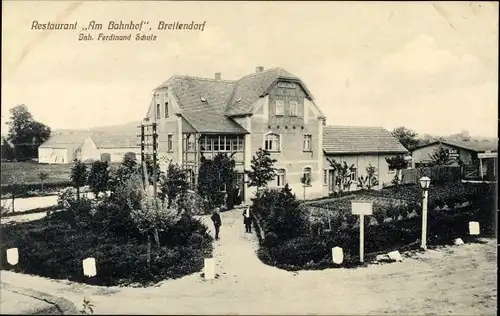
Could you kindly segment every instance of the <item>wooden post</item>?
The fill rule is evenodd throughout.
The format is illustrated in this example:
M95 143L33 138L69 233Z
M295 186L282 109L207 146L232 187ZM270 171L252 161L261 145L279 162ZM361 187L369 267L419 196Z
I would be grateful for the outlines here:
M360 217L359 225L360 237L360 262L364 262L364 216L367 215L372 215L373 211L373 204L372 202L362 201L353 201L352 203L351 201L352 210L352 214L355 215L359 215Z
M424 190L423 203L422 208L423 206L422 213L422 227L421 244L421 248L425 250L426 248L427 250L427 214L428 194L428 190Z
M360 216L360 254L360 262L364 262L364 216L362 213Z
M483 179L483 171L482 158L479 158L480 165L480 169L479 170L481 179Z

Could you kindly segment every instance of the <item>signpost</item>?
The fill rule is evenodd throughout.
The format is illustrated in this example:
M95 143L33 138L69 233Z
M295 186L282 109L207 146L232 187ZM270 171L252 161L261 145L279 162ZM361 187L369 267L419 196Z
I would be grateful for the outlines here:
M360 217L359 225L360 229L360 262L364 262L364 216L367 215L372 215L372 210L373 206L372 202L366 201L353 201L351 205L352 207L352 214L355 215L359 215Z

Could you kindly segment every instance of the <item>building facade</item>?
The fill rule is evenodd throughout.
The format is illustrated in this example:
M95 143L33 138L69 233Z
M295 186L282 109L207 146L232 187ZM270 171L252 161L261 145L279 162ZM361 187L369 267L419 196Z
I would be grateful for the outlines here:
M190 180L195 186L201 157L211 158L219 152L232 153L235 160L239 187L243 189L243 199L248 202L256 190L247 186L244 171L250 169L252 157L259 148L267 149L276 160L277 177L267 186L278 188L288 184L297 195L301 195L304 190L301 178L305 177L311 179L305 191L308 198L323 196L329 192L324 175L329 173L325 167L324 134L326 119L304 82L299 78L280 68L265 70L261 67L257 67L255 72L235 81L223 80L219 72L211 79L186 76L173 76L154 90L153 97L146 116L147 120L156 122L158 134L158 154L163 170L170 163L176 163L187 169ZM368 154L374 154L377 160L383 161L376 150Z

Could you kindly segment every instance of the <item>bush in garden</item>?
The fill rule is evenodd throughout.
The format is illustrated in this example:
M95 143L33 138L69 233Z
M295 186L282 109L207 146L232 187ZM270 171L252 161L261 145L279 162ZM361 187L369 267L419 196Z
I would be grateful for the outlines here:
M109 174L109 167L108 162L104 161L96 161L92 163L90 171L88 176L87 183L97 199L98 195L99 197L99 193L103 193L106 192L109 186L110 175Z
M169 164L168 169L166 174L162 174L160 178L160 191L158 195L162 200L168 199L167 200L169 206L178 196L186 193L188 191L189 187L188 179L186 171L182 169L176 164Z
M80 188L86 184L88 175L87 166L82 162L78 160L75 160L74 163L73 167L71 169L71 173L70 177L73 185L76 189L77 193L77 199L80 199Z
M282 190L266 190L258 193L254 200L253 211L263 222L262 228L265 232L265 238L274 238L280 241L285 240L303 235L307 232L308 228L307 214L303 208L299 207L300 203L292 192L287 184Z
M60 208L67 208L71 206L69 205L76 203L77 199L77 193L76 189L72 187L68 187L68 188L63 189L59 192L58 197L57 203Z

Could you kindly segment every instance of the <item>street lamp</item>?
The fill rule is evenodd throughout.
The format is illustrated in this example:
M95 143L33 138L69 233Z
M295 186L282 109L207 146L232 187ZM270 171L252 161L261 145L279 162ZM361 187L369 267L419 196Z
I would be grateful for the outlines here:
M421 248L426 249L427 247L427 241L426 243L427 235L427 217L428 195L428 190L430 186L431 179L428 177L424 176L419 180L421 188L423 189L423 193L422 214L422 227L421 244Z

